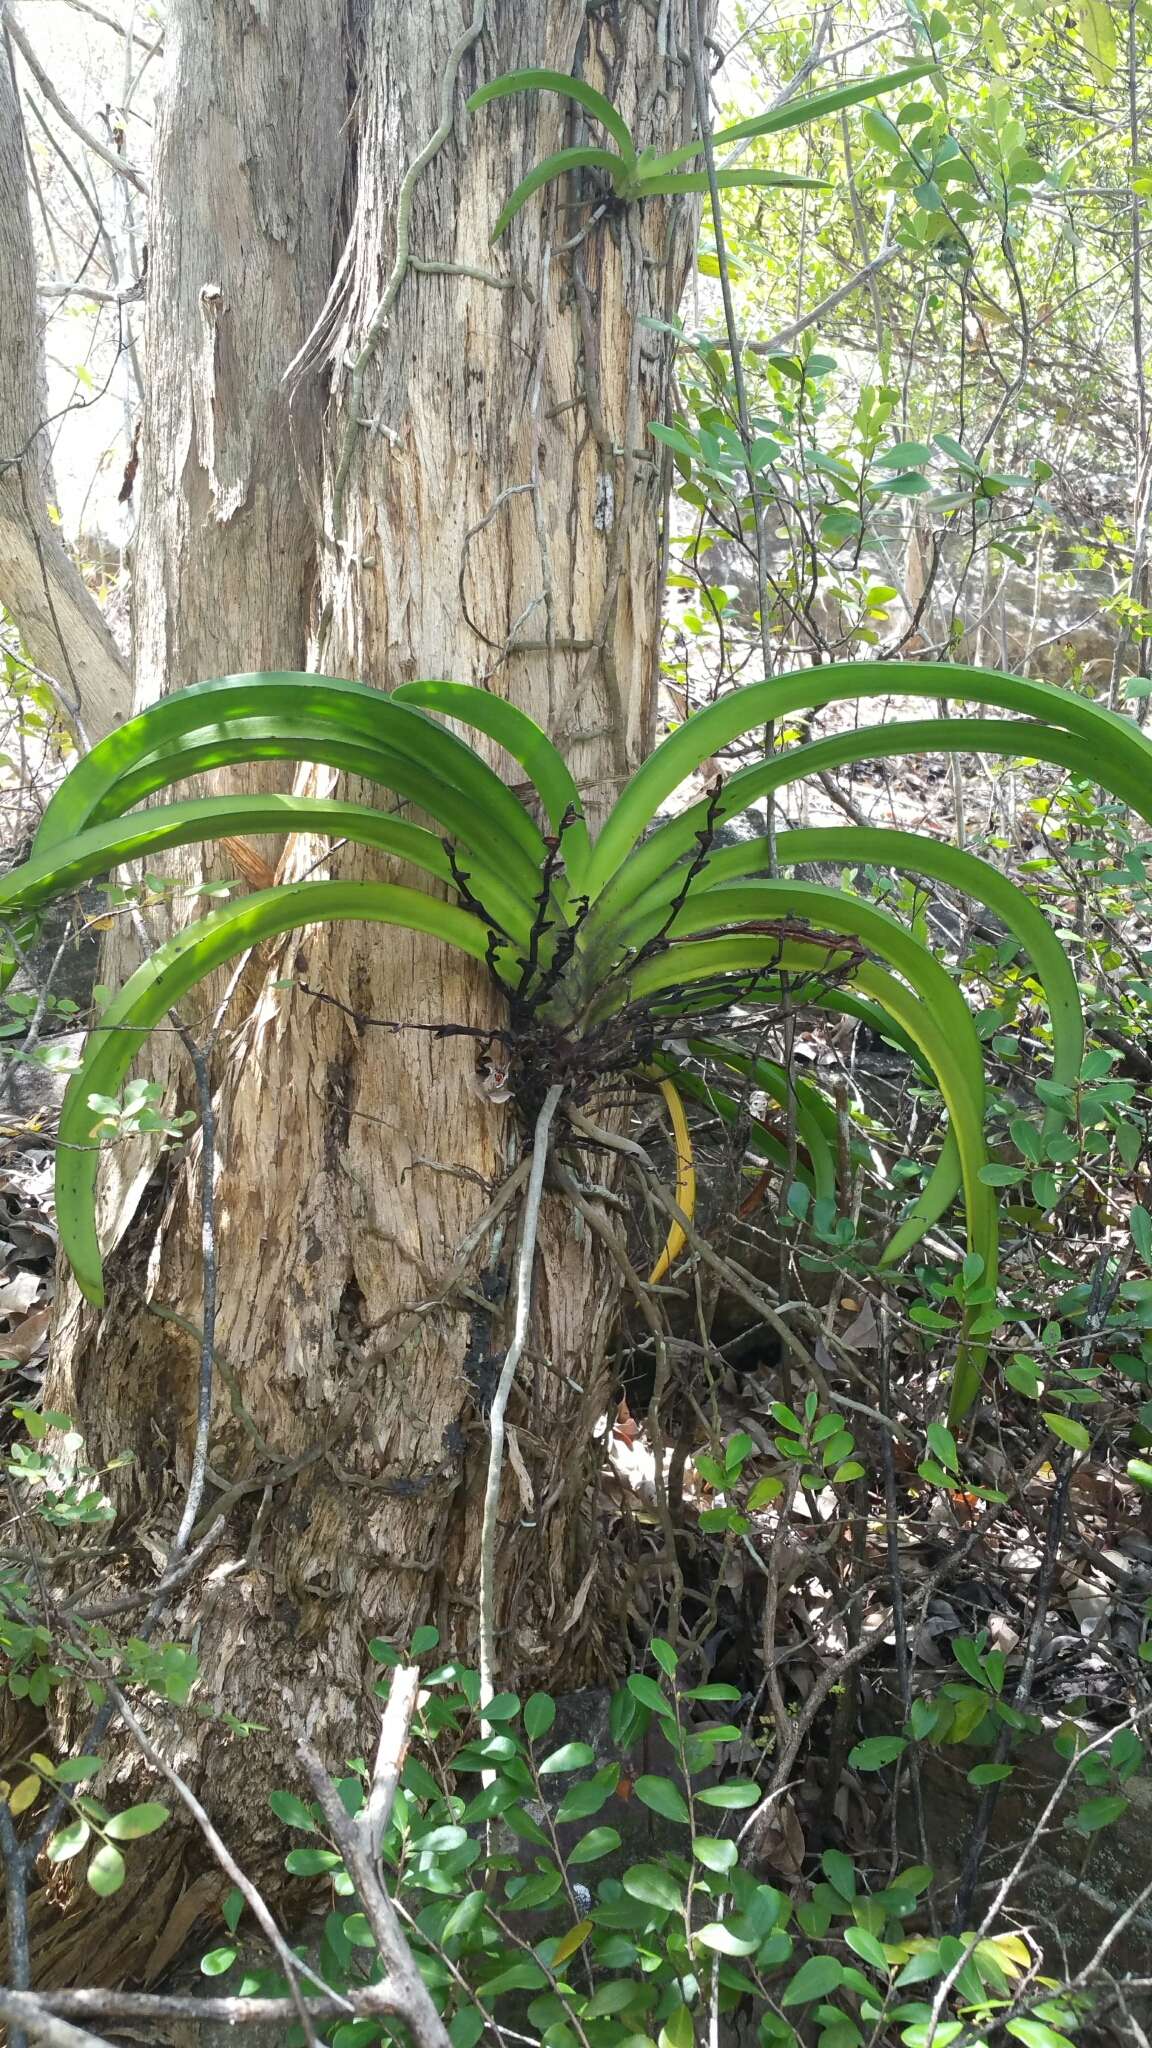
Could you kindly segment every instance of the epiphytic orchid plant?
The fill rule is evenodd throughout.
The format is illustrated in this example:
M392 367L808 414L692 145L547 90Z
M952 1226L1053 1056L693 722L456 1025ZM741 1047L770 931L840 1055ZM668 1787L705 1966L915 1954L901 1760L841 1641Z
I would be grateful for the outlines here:
M1083 771L1152 824L1152 744L1132 721L1047 684L944 664L842 663L733 690L677 728L630 779L594 841L569 769L550 739L523 712L482 689L446 681L410 682L390 694L309 674L238 675L170 695L101 742L70 773L46 810L28 860L0 882L0 916L18 936L47 904L119 865L183 844L252 833L303 833L376 847L451 895L398 883L304 880L259 890L182 928L133 973L91 1033L63 1103L56 1171L60 1240L86 1296L104 1299L95 1207L100 1098L116 1097L147 1034L209 972L276 934L333 920L361 920L428 933L485 965L504 997L509 1088L526 1116L556 1083L579 1105L611 1076L656 1079L675 1115L680 1206L691 1208L691 1151L677 1066L667 1047L685 1039L718 1085L741 1073L782 1101L791 1085L781 1066L746 1055L724 1029L732 1010L781 1005L783 978L808 1001L869 1018L935 1081L947 1111L947 1136L928 1181L881 1254L886 1265L902 1259L962 1193L969 1245L994 1289L999 1255L996 1195L985 1182L985 1072L977 1028L957 983L934 953L881 907L838 886L792 878L795 867L868 862L944 883L986 907L1018 941L1050 1011L1053 1081L1071 1086L1079 1076L1085 1035L1076 981L1063 949L1040 911L1014 883L973 854L901 831L845 826L780 833L774 876L765 837L717 846L716 827L772 793L847 763L936 750L1040 760ZM890 695L978 703L1001 715L864 725L773 754L717 783L708 796L665 818L661 809L701 764L767 722ZM421 809L430 827L347 801L282 794L215 796L135 808L191 776L258 759L319 762L366 779ZM837 1168L832 1105L807 1081L795 1088L798 1138L813 1191L834 1200ZM482 732L518 762L538 801L526 808L479 754L434 714ZM980 1384L981 1341L962 1345L951 1396L954 1420L969 1409ZM657 1270L666 1270L685 1242L674 1226Z
M590 143L565 148L537 164L514 189L498 215L490 239L499 240L526 202L547 183L572 173L587 172L600 181L604 191L616 205L683 193L704 193L710 188L706 171L688 168L703 154L704 144L699 138L663 154L651 148L638 149L629 128L615 106L603 94L579 78L549 69L528 68L501 76L476 91L467 103L471 111L519 91L545 91L560 94L578 105L602 127L616 148ZM721 149L802 126L921 79L936 67L927 59L900 70L801 98L728 126L713 136L714 145ZM749 165L723 165L716 173L719 189L772 188L825 189L825 181Z

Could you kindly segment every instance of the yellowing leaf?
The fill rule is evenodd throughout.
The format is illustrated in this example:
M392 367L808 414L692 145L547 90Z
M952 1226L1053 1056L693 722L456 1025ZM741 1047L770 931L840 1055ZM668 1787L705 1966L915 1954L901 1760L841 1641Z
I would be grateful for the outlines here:
M34 1803L40 1792L42 1785L40 1777L36 1775L30 1775L19 1782L7 1800L12 1815L18 1815L26 1810Z
M1000 325L1006 323L1010 316L993 301L973 295L969 302L972 310L985 325Z
M1110 84L1117 65L1117 46L1115 28L1107 0L1077 0L1081 42L1096 84L1105 88Z
M985 50L996 72L1002 76L1006 71L1011 54L1010 47L993 12L989 9L985 12L981 27L981 36Z
M153 1833L165 1823L169 1816L169 1809L161 1803L152 1801L135 1805L114 1815L105 1823L104 1832L109 1839L117 1841L135 1840Z
M575 1924L559 1942L552 1958L552 1968L567 1961L583 1944L592 1930L593 1924L590 1919L583 1919Z
M699 272L703 275L717 279L720 274L719 262L715 252L704 249L698 252L697 265ZM740 281L746 274L745 270L729 256L729 274L733 280Z
M1020 1975L1031 1966L1032 1957L1027 1945L1018 1935L1003 1934L980 1941L974 1952L978 1961L985 1953L1008 1976L1015 1977ZM971 1940L972 1936L964 1936L966 1943Z

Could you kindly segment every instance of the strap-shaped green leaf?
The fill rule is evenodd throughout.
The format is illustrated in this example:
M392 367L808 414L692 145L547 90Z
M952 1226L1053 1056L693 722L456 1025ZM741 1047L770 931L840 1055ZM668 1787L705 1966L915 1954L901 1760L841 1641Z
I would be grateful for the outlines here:
M779 1062L753 1056L717 1040L692 1039L688 1049L693 1055L742 1075L786 1110L791 1100L795 1105L797 1134L812 1162L811 1184L817 1199L836 1199L836 1162L833 1148L836 1138L836 1112L821 1091L800 1074L790 1076ZM753 1149L760 1151L767 1149L755 1139L767 1136L754 1123L748 1137ZM744 1116L745 1106L733 1103L735 1115ZM678 1086L686 1079L683 1068L679 1068ZM786 1148L782 1164L787 1165Z
M765 1057L750 1054L742 1047L722 1039L695 1037L688 1041L689 1051L701 1059L714 1060L753 1081L776 1101L786 1103L791 1092L802 1102L830 1142L835 1141L838 1129L837 1112L832 1102L820 1087L803 1073L792 1072L791 1078L783 1064Z
M392 794L421 806L461 849L485 849L490 859L497 859L514 887L526 896L539 887L540 864L524 846L522 833L510 831L511 816L502 803L498 811L443 780L411 758L363 739L348 738L325 724L298 718L289 728L276 719L239 718L224 727L188 734L176 753L145 757L131 774L127 771L96 814L96 823L119 817L150 795L205 771L264 759L322 763L377 783ZM465 871L472 865L468 853L461 853L460 866Z
M557 93L578 103L612 135L626 163L632 163L636 153L631 133L626 123L609 99L584 80L562 72L545 68L526 68L505 74L487 83L472 94L466 103L469 111L475 111L497 99L523 91L545 91Z
M696 1073L668 1055L662 1054L653 1060L652 1066L671 1078L680 1092L699 1102L729 1127L747 1122L747 1106L716 1085L712 1078ZM782 1171L788 1168L788 1149L776 1135L753 1119L745 1133L747 1149ZM814 1167L798 1157L795 1176L816 1195L817 1192ZM834 1176L830 1190L823 1180L824 1191L834 1195ZM800 1136L800 1117L797 1113L797 1129ZM817 1144L825 1142L818 1135Z
M723 887L703 892L698 900L691 898L672 925L672 935L696 933L714 926L733 928L750 921L765 922L800 916L822 929L861 940L904 976L936 1022L945 1025L956 1070L963 1075L970 1116L982 1133L985 1102L983 1059L971 1016L955 983L933 955L882 910L819 884L778 881ZM955 1182L951 1159L946 1159L926 1188L916 1211L918 1237L954 1198ZM637 948L663 921L663 912L653 915L628 935ZM675 962L682 948L674 944L669 957ZM906 1251L916 1236L901 1245Z
M580 791L563 756L542 728L517 706L487 690L447 680L422 680L400 685L392 694L393 701L412 703L425 711L441 713L488 735L516 760L535 785L553 833L558 833L566 816L571 819L564 833L564 864L574 894L580 893L591 850Z
M635 148L629 127L611 101L582 78L572 78L569 72L548 72L544 70L527 70L527 72L504 72L503 78L492 78L467 99L467 112L474 113L494 100L505 100L513 92L559 92L567 100L572 100L610 133L627 165L634 161Z
M751 167L718 171L715 175L718 189L724 190L744 188L818 190L831 190L830 181L788 173L763 170ZM688 193L704 193L710 191L710 181L706 172L646 175L638 179L632 188L632 195L638 199Z
M442 842L427 829L351 802L270 793L194 800L158 807L100 824L29 859L23 866L0 878L0 919L7 919L25 909L35 909L123 863L154 856L174 846L254 833L301 834L348 839L403 859L452 887L452 869ZM468 865L472 889L507 935L523 946L528 942L534 908L531 896L518 895L490 864L469 855Z
M920 1048L944 1097L960 1155L969 1248L981 1256L987 1282L994 1286L998 1267L998 1222L994 1191L981 1182L980 1171L987 1162L979 1097L974 1098L967 1059L958 1050L947 1024L913 991L875 963L865 960L853 966L855 986L896 1020ZM828 948L789 939L777 942L769 935L747 935L684 941L638 965L621 1000L644 1001L670 989L731 975L734 995L748 976L766 965L790 974L827 976L830 959ZM953 1384L949 1415L956 1421L967 1412L978 1392L986 1345L969 1338L962 1347Z
M930 1176L880 1255L880 1264L892 1264L905 1257L952 1205L962 1188L960 1158L953 1131L949 1128ZM854 1017L880 1038L899 1048L915 1065L929 1086L935 1079L920 1047L894 1018L855 989L805 987L803 1007L825 1009L836 1015ZM698 1016L710 1008L727 1008L731 1001L731 985L710 991L698 990L676 1002L653 1005L660 1015L671 1021L682 1015ZM768 976L758 987L758 1001L768 1008L784 1003L785 989L775 987Z
M411 889L382 884L308 881L259 892L186 928L163 945L134 973L105 1012L101 1027L90 1035L79 1071L71 1078L62 1107L56 1165L57 1217L61 1243L87 1299L100 1305L105 1297L95 1215L95 1184L100 1148L92 1137L101 1115L89 1105L92 1094L116 1098L134 1058L153 1027L204 977L255 945L284 932L330 921L369 921L431 934L476 959L486 958L488 930L470 913Z
M971 1115L983 1133L985 1109L985 1078L982 1051L967 1004L952 977L931 952L884 910L822 884L783 880L713 888L692 899L678 915L671 930L696 933L716 923L735 928L742 920L801 915L814 925L859 939L904 977L937 1022L946 1028L958 1071L965 1073ZM909 1218L902 1224L899 1252L904 1254L949 1206L957 1190L955 1155L945 1152L915 1207L915 1231L908 1235ZM890 1245L884 1255L887 1263L895 1256Z
M493 243L500 239L517 214L531 197L547 183L581 169L599 169L606 172L616 190L622 190L626 167L614 152L593 146L582 146L557 152L533 168L518 184L501 209L490 236Z
M1152 772L1145 761L1116 753L1101 761L1098 746L1089 771L1084 743L1076 734L1029 720L954 718L901 721L839 733L774 755L731 776L717 796L711 813L716 823L738 814L761 798L812 775L859 761L938 751L951 754L980 752L1011 759L1048 761L1099 781L1152 823ZM692 850L709 821L710 801L703 799L654 829L644 843L630 852L619 841L631 831L630 820L617 821L617 804L594 847L589 884L596 898L587 929L587 942L656 880L666 867ZM1145 757L1152 754L1144 741Z
M728 693L694 715L667 737L625 786L595 845L590 878L594 894L604 887L664 801L690 773L740 735L761 731L766 723L840 703L883 697L920 697L989 704L1088 741L1075 765L1148 817L1152 812L1152 744L1131 720L1049 684L946 663L844 662L750 685ZM940 737L932 743L947 752L956 750L950 729L962 720L933 720ZM1039 752L1031 726L1020 733L1020 756ZM882 729L887 739L878 752L899 751L898 725Z
M36 834L36 851L119 812L180 777L247 758L231 750L244 720L267 721L250 729L262 740L259 753L248 758L276 758L273 743L279 731L285 744L281 758L328 760L326 754L302 752L297 744L327 733L335 740L388 750L409 760L427 778L434 777L486 808L537 869L545 853L540 833L499 777L464 741L417 708L363 685L321 676L288 672L235 675L197 684L162 699L106 737L74 767L49 804ZM369 765L355 771L374 774Z
M810 124L856 104L899 89L928 75L937 68L934 60L922 60L897 72L879 75L821 93L790 101L765 113L748 117L717 132L713 138L714 146L723 149L741 141ZM645 164L645 176L671 171L701 154L703 144L697 139Z
M1076 978L1067 954L1041 910L1015 883L976 855L922 835L887 828L846 826L781 830L776 839L777 865L784 870L811 863L872 864L899 872L921 875L948 885L993 913L1009 930L1029 956L1049 1010L1053 1037L1052 1079L1062 1085L1073 1086L1079 1075L1084 1049L1084 1023ZM760 835L744 843L714 849L692 885L692 896L706 899L710 891L746 875L766 873L769 863L768 841ZM664 874L634 907L637 919L659 912L673 902L685 875L682 867ZM1064 1121L1059 1110L1047 1111L1048 1128L1058 1129ZM632 918L619 928L626 936Z
M954 1133L949 1129L929 1178L912 1203L896 1232L880 1253L880 1264L891 1264L906 1256L952 1205L962 1188L960 1161ZM894 1018L854 989L805 987L803 1007L825 1009L838 1016L854 1017L876 1035L904 1052L930 1086L935 1079L920 1047ZM670 1020L679 1015L698 1016L708 1008L726 1008L731 1002L731 986L710 991L694 990L691 997L653 1007ZM758 1000L766 1007L776 1007L785 1001L785 989L774 987L770 976L758 988ZM825 1101L818 1090L813 1091L817 1101ZM835 1113L827 1106L833 1121Z
M0 995L8 989L23 962L37 942L41 928L39 920L31 915L11 912L6 914L0 912Z
M880 1265L885 1266L897 1264L923 1239L927 1232L947 1213L963 1185L959 1150L954 1131L949 1127L932 1172L881 1252Z
M738 935L742 925L801 917L816 929L849 938L867 946L904 978L948 1030L956 1064L966 1072L974 1106L983 1118L985 1087L983 1056L971 1014L952 976L926 947L883 909L827 885L785 878L719 886L689 899L673 920L670 933L674 941L721 927ZM642 925L632 939L639 946L645 935ZM675 942L670 949L673 961L677 951Z
M892 1017L854 988L838 987L826 989L810 981L805 990L805 1006L855 1018L875 1034L902 1051L915 1062L926 1079L931 1083L931 1072L918 1046ZM690 997L661 1000L653 1005L654 1012L671 1025L677 1018L702 1016L712 1009L726 1009L732 1000L730 983L713 991L694 987ZM765 974L758 984L759 999L765 1007L776 1007L785 1000L784 978L776 985L771 974Z

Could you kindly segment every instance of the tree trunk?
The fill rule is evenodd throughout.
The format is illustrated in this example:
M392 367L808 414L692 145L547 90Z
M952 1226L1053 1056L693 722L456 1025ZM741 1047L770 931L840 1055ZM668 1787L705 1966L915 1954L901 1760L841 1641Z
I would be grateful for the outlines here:
M642 142L670 149L691 130L684 2L587 9L581 0L478 0L358 2L345 44L335 0L290 0L270 10L239 0L179 0L155 187L137 630L140 698L227 669L306 666L390 688L415 676L456 676L512 698L564 743L595 818L642 755L651 731L660 605L661 466L647 425L666 405L670 348L653 324L675 313L693 243L694 213L680 201L592 214L567 180L532 198L494 249L489 231L514 182L570 138L573 110L553 94L524 93L468 116L462 102L480 82L527 63L580 74L610 93ZM298 978L359 1014L406 1024L496 1021L486 977L424 939L341 926L280 941L249 969L241 1016L217 1063L218 1356L241 1387L248 1428L221 1388L210 1463L220 1489L241 1481L208 1568L173 1612L170 1632L197 1636L199 1705L264 1727L241 1742L216 1718L160 1720L156 1736L208 1795L215 1820L250 1869L267 1869L274 1835L264 1791L294 1779L292 1741L307 1729L334 1764L364 1749L372 1723L370 1641L433 1619L453 1646L475 1644L477 1556L487 1443L483 1393L507 1341L500 1304L515 1245L515 1207L459 1262L456 1258L521 1144L515 1116L486 1095L466 1042L359 1026L341 1008L284 984ZM596 1598L591 1431L608 1395L612 1286L572 1215L553 1205L544 1216L533 1343L509 1412L516 1440L502 1504L498 1655L505 1679L602 1670L614 1658ZM127 1503L162 1546L174 1523L193 1436L198 1346L157 1308L200 1319L195 1144L186 1168L153 1183L114 1262L106 1316L72 1315L56 1349L50 1404L73 1413L94 1457L134 1449ZM154 1857L131 1859L131 1901L103 1903L85 1938L83 1970L154 1971L182 1926L180 1859L160 1835ZM282 851L279 873L388 874L371 855L296 842ZM328 237L342 176L347 244L334 259ZM286 387L281 379L331 283L325 307ZM323 791L335 779L314 770L298 786ZM360 382L347 368L374 333ZM445 113L443 142L412 176Z
M28 656L51 682L67 722L90 741L98 740L128 713L130 696L129 677L111 635L76 566L66 554L49 513L51 484L41 316L35 286L36 271L19 100L8 37L0 34L0 305L4 310L4 342L0 352L0 601L17 621Z

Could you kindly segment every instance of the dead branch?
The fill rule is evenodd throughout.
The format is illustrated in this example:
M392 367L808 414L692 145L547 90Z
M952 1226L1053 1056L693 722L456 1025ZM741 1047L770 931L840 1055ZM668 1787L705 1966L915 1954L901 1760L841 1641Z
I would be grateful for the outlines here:
M334 1841L358 1894L397 2002L396 2009L404 2018L420 2048L451 2048L450 2038L415 1963L397 1915L378 1872L366 1829L362 1831L347 1813L334 1784L313 1746L303 1738L297 1749Z
M9 4L2 10L5 29L18 50L47 102L70 130L96 155L120 176L126 179L143 196L148 196L148 185L141 172L105 144L79 121L59 95L17 22Z

